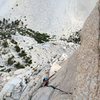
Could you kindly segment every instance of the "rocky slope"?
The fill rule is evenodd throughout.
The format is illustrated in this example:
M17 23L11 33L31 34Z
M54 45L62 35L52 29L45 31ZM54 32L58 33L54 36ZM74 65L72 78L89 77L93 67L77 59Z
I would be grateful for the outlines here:
M62 64L62 68L61 69L50 81L49 86L51 85L57 88L55 88L55 89L51 87L47 87L41 88L36 91L33 92L31 96L32 100L99 100L100 98L100 71L99 58L100 50L99 52L100 45L99 47L100 37L100 32L99 27L100 29L99 21L100 23L99 17L100 19L99 9L100 7L99 2L97 5L86 21L83 28L81 32L81 45L79 49L66 61ZM22 96L23 99L27 100L29 99L29 94L24 94L24 96ZM61 90L58 90L59 89Z
M60 69L61 67L61 63L67 59L78 47L79 45L76 44L76 45L72 43L66 44L66 42L62 41L56 41L43 44L39 44L35 43L31 38L17 35L19 36L13 36L13 39L17 41L18 45L20 43L19 48L20 46L25 49L26 54L30 57L31 56L32 63L27 65L25 65L24 59L17 54L19 54L15 49L15 44L12 45L12 43L9 39L7 40L9 43L9 47L5 48L3 48L1 47L2 52L5 52L5 54L2 54L1 52L1 63L2 67L0 67L0 88L1 92L0 93L0 100L6 99L7 100L15 100L13 99L19 100L19 99L23 100L25 96L25 98L26 100L30 99L31 95L36 91L38 91L38 88L41 86L43 77L45 76L45 72L50 70L50 76ZM14 57L11 61L10 65L8 64L8 60L13 55ZM19 65L15 66L18 61L22 65ZM34 48L29 51L30 46L33 46L33 47ZM12 63L13 60L17 62L14 62ZM29 43L31 40L31 44ZM27 44L28 42L28 46ZM34 42L34 46L33 45ZM27 51L28 49L28 53Z
M31 30L19 24L14 24L17 22L10 22L5 19L2 20L0 26L1 27L0 32L0 51L1 49L0 56L0 92L0 100L6 99L7 100L15 100L13 99L19 100L19 99L23 100L24 96L26 100L30 99L33 93L38 90L39 87L41 86L43 78L45 77L45 72L49 71L49 76L53 75L55 72L56 71L57 72L61 67L61 63L71 56L71 55L79 46L79 44L77 44L79 41L80 40L78 35L72 36L68 39L64 36L59 39L56 39L56 37L52 38L48 40L48 35L39 33ZM39 41L42 40L44 41ZM75 42L77 43L72 43Z

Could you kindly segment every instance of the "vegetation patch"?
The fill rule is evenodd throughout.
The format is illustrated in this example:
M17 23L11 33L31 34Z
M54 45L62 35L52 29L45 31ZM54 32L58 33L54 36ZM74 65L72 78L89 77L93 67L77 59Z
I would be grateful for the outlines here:
M12 43L17 45L17 42L13 39L11 39L11 41Z
M25 63L28 65L32 64L32 62L31 57L26 57L25 59Z
M35 39L38 43L42 43L47 42L51 39L49 35L46 33L41 33L37 31L35 31L31 29L27 28L27 25L24 25L23 21L20 20L10 21L10 19L7 19L3 18L3 20L0 20L0 38L3 39L7 38L11 38L11 35L16 35L14 34L18 33L24 36L26 35ZM15 44L18 44L13 40L11 41Z
M50 40L50 36L48 35L46 34L48 33L42 33L42 34L38 32L36 32L33 37L34 37L34 38L38 43L42 43L47 42Z
M0 64L0 68L3 68L5 66L1 66Z
M13 56L9 58L8 57L7 64L9 65L13 65L15 61L14 60L14 56Z
M67 42L72 42L77 44L81 44L80 34L81 33L77 32L76 33L70 36L67 40Z
M20 57L25 57L27 55L25 51L23 49L19 54Z
M3 47L6 48L9 46L7 40L4 40L2 44Z
M21 49L20 48L17 44L15 47L15 50L18 52L20 52Z
M18 69L25 68L24 65L20 64L20 62L17 63L13 66Z

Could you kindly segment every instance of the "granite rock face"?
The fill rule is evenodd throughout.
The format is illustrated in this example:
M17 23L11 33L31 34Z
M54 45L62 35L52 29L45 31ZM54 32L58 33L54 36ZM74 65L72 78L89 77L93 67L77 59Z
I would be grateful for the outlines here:
M78 52L77 59L78 57L77 70L77 75L76 82L77 80L77 85L75 93L75 98L73 99L78 100L98 100L100 99L99 95L100 97L100 60L99 62L100 58L100 43L99 45L100 41L100 4L99 2L93 11L88 18L85 24L84 25L82 32L81 30L82 44L79 51Z
M62 68L59 72L55 77L55 79L50 83L56 86L62 90L68 92L72 92L72 95L65 95L61 93L58 90L58 92L55 90L50 100L99 100L100 98L100 60L99 62L100 58L100 13L99 11L100 7L100 3L98 3L96 7L94 9L90 15L87 19L81 32L80 31L81 37L81 45L79 49L73 54L71 58L69 58L67 62L64 63Z

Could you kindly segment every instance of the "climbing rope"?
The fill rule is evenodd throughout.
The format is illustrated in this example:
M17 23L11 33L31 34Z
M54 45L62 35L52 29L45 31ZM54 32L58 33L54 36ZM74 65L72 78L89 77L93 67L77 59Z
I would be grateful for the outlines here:
M48 82L56 73L55 73L51 76L50 76L46 82L46 83L43 82L41 86L39 87L50 87L56 90L58 90L66 94L68 94L72 95L72 93L70 92L66 92L54 86L50 85L48 85ZM46 84L47 82L47 85L44 84Z
M71 94L72 96L72 93L70 92L66 92L58 88L51 85L50 85L46 87L51 87L52 88L60 91L66 94Z

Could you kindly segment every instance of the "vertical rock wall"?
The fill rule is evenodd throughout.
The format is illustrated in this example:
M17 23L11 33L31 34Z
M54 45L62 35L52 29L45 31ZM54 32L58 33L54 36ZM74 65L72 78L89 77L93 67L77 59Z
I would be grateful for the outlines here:
M56 76L56 77L52 82L53 85L55 85L62 90L68 92L72 92L72 95L65 95L63 96L61 92L55 90L51 98L51 100L87 100L100 100L100 10L100 3L98 3L96 7L94 9L90 15L87 19L81 32L80 31L81 37L81 45L79 49L73 54L71 58L69 58L66 62L62 67L62 68ZM70 96L72 97L69 97Z
M78 56L77 71L77 78L76 76L77 86L76 88L74 100L98 100L100 99L99 95L100 97L100 72L99 74L100 70L100 44L99 46L100 38L100 13L99 8L100 10L100 4L97 4L97 5L93 11L90 15L85 23L83 28L81 32L81 36L82 44L78 53L77 58Z

